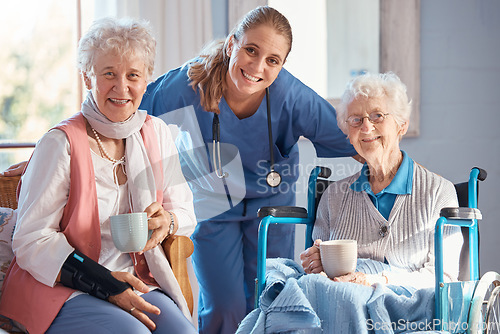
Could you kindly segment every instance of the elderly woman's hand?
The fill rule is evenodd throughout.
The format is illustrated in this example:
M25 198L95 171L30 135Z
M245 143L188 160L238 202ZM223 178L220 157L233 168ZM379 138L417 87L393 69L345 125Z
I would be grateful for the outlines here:
M123 292L117 295L108 297L108 301L117 306L130 313L139 320L152 331L156 330L156 325L144 312L160 315L160 309L146 301L141 297L136 294L133 290L129 288ZM126 272L112 272L113 277L121 281L126 282L139 291L143 293L148 293L149 289L143 282L131 274Z
M314 245L306 250L300 254L301 263L303 268L305 272L309 274L314 273L321 273L323 270L320 254L319 244L322 242L318 239L314 241Z
M371 286L377 283L382 284L388 284L388 278L384 275L371 274L367 274L360 272L352 272L354 273L349 273L345 275L333 278L333 281L340 282L350 282L364 285Z
M149 219L148 224L148 229L153 231L151 237L147 242L145 247L140 254L141 254L159 245L170 235L169 233L171 221L171 214L174 220L174 229L172 232L174 235L178 228L177 220L174 214L165 210L161 204L157 202L153 202L152 204L148 206L145 210Z
M332 280L336 282L348 282L355 283L367 286L371 286L372 285L367 274L360 272L352 272L347 274L333 278Z

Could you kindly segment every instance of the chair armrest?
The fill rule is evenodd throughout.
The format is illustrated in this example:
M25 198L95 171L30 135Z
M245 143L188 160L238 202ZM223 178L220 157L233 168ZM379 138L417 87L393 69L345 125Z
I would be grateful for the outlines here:
M194 252L194 246L192 240L185 236L177 236L173 235L165 240L162 245L173 272L179 284L184 297L185 298L191 314L193 314L193 295L188 273L186 260Z
M308 218L307 210L305 208L292 206L277 206L275 207L263 207L258 210L258 217L262 218L268 216L279 217Z
M0 207L6 207L14 209L17 209L17 198L16 194L19 181L22 176L6 176L0 175Z
M466 220L473 219L482 220L482 216L481 211L475 208L461 207L445 207L447 208L442 208L440 212L440 216L449 219L457 219L462 220L460 219Z

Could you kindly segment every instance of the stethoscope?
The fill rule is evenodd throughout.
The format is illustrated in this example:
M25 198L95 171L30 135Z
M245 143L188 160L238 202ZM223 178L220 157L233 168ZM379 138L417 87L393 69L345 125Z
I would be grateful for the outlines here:
M270 162L270 172L267 174L266 179L267 184L271 187L277 187L281 182L281 176L274 168L274 162L273 141L272 132L271 115L271 111L269 93L269 88L266 88L266 96L267 116L268 134L269 140ZM227 177L230 175L228 173L223 171L221 160L220 139L220 124L218 114L214 114L212 126L213 142L213 155L212 159L215 172L218 178L222 179Z

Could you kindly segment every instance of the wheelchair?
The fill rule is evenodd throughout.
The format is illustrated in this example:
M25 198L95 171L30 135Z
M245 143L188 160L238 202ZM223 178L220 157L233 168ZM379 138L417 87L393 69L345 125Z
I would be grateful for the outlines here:
M486 178L486 171L475 166L470 172L468 181L463 183L455 184L460 207L454 208L442 208L435 229L435 329L441 332L454 334L463 333L473 334L486 333L500 333L500 274L493 272L488 272L479 279L479 239L478 222L481 218L481 212L477 209L478 183ZM328 180L331 174L331 169L317 166L311 171L308 182L307 208L286 206L276 207L262 207L257 214L262 218L259 228L258 241L258 247L255 307L259 307L259 298L265 287L265 277L267 246L267 236L269 225L277 223L286 224L306 224L306 234L305 249L313 246L312 233L315 220L317 207L322 194L332 181ZM461 281L448 283L444 282L443 265L443 231L444 225L456 225L461 227L464 238L464 245L461 252L460 269L460 275Z

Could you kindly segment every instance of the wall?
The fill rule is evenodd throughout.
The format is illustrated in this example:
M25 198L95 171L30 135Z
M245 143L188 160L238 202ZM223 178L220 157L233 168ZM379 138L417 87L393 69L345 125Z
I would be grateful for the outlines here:
M497 128L500 120L500 112L498 104L500 66L498 61L500 57L500 22L497 18L500 14L500 2L495 0L443 0L439 1L421 0L421 94L420 137L404 139L401 146L419 163L454 182L459 182L465 180L471 167L478 166L488 170L488 179L480 185L480 195L479 206L484 218L480 223L480 272L492 270L500 272L500 263L496 257L500 252L498 240L500 226L497 222L500 212L497 195L500 188L500 133Z

